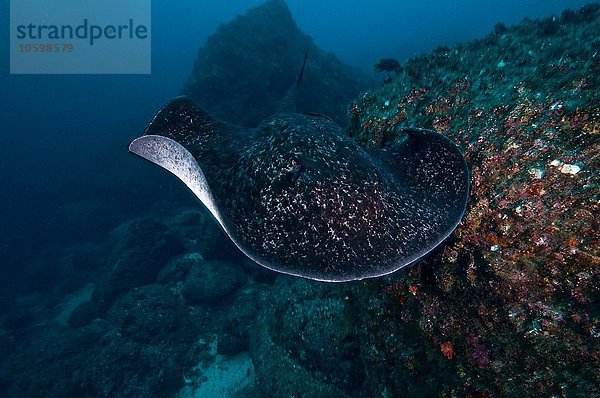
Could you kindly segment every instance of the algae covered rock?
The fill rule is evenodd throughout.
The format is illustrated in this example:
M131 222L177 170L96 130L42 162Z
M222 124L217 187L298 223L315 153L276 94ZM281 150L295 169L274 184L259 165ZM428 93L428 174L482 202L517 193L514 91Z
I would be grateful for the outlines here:
M258 387L265 395L279 397L293 396L332 397L360 396L365 378L365 374L358 354L359 348L353 328L353 318L345 296L346 289L336 285L327 285L286 277L279 277L270 295L264 298L251 339L251 352L255 367Z
M214 302L224 298L230 295L246 281L246 277L240 267L223 261L206 261L196 265L189 271L183 284L182 291L183 296L189 304L198 304Z
M119 299L111 308L107 315L107 319L118 328L123 337L128 338L140 343L155 343L169 336L174 337L189 328L185 307L171 290L165 286L154 284L133 290Z
M171 258L178 255L184 251L184 246L175 230L158 220L152 219L143 219L119 228L116 233L118 240L109 261L110 270L107 274L96 286L92 295L92 301L97 304L98 313L101 317L119 297L133 288L154 283L159 272Z
M227 310L220 327L219 337L217 347L217 353L224 355L235 355L244 351L249 351L250 339L250 334L253 332L254 322L260 307L259 295L265 287L252 284L250 280L249 283L242 288L238 290L230 306Z
M398 352L398 343L387 338L400 320L404 329L412 330L414 341L428 341L424 355L433 369L425 373L438 375L429 386L429 394L487 394L493 396L600 396L597 381L600 374L599 324L600 274L599 260L600 234L599 204L600 134L600 65L598 33L600 29L600 6L595 4L540 21L526 20L512 27L498 26L487 38L449 48L443 47L405 62L403 71L381 87L358 98L351 107L351 134L366 146L383 147L401 139L396 126L409 125L435 129L461 146L472 173L472 189L466 216L444 249L407 271L389 277L383 287L369 282L371 296L378 291L390 297L383 301L382 318L365 319L367 329L378 331L365 337L365 347L379 347L378 351ZM423 352L408 356L394 355L393 372L426 372L420 365ZM389 380L390 391L405 392L402 387Z
M157 282L162 284L175 283L179 281L183 281L190 270L196 266L200 266L204 261L203 257L200 253L195 252L191 253L188 253L174 258L163 267L157 276Z

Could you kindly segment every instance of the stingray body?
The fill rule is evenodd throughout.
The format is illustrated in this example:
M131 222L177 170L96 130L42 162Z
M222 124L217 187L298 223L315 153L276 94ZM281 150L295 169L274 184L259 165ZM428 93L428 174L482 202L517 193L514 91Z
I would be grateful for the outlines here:
M347 281L380 276L393 272L419 259L438 245L454 230L464 214L468 192L469 173L462 155L456 146L440 134L422 129L407 129L404 140L388 149L364 149L347 136L339 126L325 117L290 113L279 113L265 120L256 129L247 129L227 124L214 119L188 99L180 97L165 106L154 118L142 136L131 143L130 151L168 170L182 180L211 212L232 240L248 257L265 267L279 272L322 281Z

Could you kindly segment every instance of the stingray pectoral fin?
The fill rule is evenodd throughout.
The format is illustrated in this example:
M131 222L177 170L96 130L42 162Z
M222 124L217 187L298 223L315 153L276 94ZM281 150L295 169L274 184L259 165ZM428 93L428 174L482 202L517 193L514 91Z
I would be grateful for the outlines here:
M181 96L174 99L164 106L153 118L144 131L144 135L158 135L172 139L186 148L194 155L199 156L196 152L203 150L203 145L216 135L222 135L227 132L238 130L238 127L220 121L212 117L186 96Z
M205 176L197 162L190 152L180 144L174 140L170 138L158 135L144 135L132 141L129 147L129 151L161 167L170 172L180 179L198 198L208 209L219 222L223 225L218 209L217 209Z
M444 237L451 233L463 217L468 198L470 175L467 164L460 150L453 142L443 135L430 130L411 128L405 128L401 130L408 136L396 145L386 150L369 150L369 152L380 160L386 169L390 171L399 188L404 192L410 193L411 198L422 204L432 212L444 214L443 221L435 224L436 233ZM436 238L431 242L439 242Z

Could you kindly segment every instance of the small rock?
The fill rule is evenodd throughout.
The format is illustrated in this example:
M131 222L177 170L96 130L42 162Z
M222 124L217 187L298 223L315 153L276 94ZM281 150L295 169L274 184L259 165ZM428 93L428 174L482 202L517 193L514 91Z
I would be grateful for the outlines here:
M183 296L188 303L193 305L198 304L217 301L226 297L231 294L246 281L246 277L240 267L223 261L207 261L193 267L186 277L182 291Z
M90 300L83 302L76 307L70 315L67 322L69 326L73 328L77 328L82 327L87 325L96 318L98 313L98 309L96 303Z
M157 283L164 284L171 282L177 282L184 279L190 269L196 265L199 265L203 263L204 259L200 253L194 252L191 253L187 253L171 260L166 266L162 268L157 277Z
M529 173L531 176L532 177L536 179L542 179L545 173L544 169L534 167L529 169Z
M578 173L581 169L581 167L577 165L573 164L563 164L560 170L562 174L569 174L574 175Z

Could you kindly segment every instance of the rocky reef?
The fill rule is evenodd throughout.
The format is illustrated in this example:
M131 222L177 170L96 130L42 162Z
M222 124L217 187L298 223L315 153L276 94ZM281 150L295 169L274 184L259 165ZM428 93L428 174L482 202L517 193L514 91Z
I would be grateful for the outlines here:
M43 314L25 321L7 323L8 318L3 319L4 330L0 329L0 350L3 356L0 366L0 397L159 397L175 395L200 363L213 363L218 354L234 355L249 350L249 330L257 311L259 291L269 285L249 280L248 275L256 275L255 267L243 265L244 260L229 244L216 224L201 212L182 209L174 209L167 212L155 212L152 216L130 221L115 229L105 245L112 248L105 256L95 287L86 295L68 295L61 298L51 297ZM72 271L81 275L89 272L82 268ZM218 342L216 350L212 353L208 346Z
M194 68L182 93L188 95L212 115L224 121L254 128L265 118L275 113L283 97L296 80L307 50L309 54L302 84L298 93L298 111L318 113L331 117L342 125L347 124L347 104L372 82L371 77L360 70L343 64L335 55L319 49L310 37L299 30L284 0L270 0L262 5L250 10L230 23L222 25L207 41L198 53Z
M599 211L600 187L598 178L600 145L600 7L596 4L539 21L525 21L509 28L499 23L486 38L451 48L442 47L404 63L402 72L375 90L360 96L351 106L351 134L367 146L386 146L401 138L395 131L400 124L434 129L452 139L461 147L472 171L472 188L467 215L447 245L425 261L390 278L383 284L369 283L355 291L367 304L379 299L377 318L363 314L369 332L360 346L378 351L387 369L393 369L385 382L393 391L408 392L407 387L397 382L410 374L429 375L428 395L515 396L591 396L600 394L597 383L600 378L600 292ZM420 342L425 346L416 352L397 343L409 338Z
M452 237L425 261L380 280L332 286L315 286L307 281L280 279L262 306L252 344L257 381L264 394L272 396L390 396L481 397L504 396L599 396L600 352L599 212L598 155L600 151L600 47L600 6L592 5L539 21L526 20L510 28L499 23L487 38L450 48L444 47L405 62L394 77L387 78L379 89L362 94L350 106L350 134L367 147L384 147L402 139L398 126L415 126L433 129L451 138L462 148L472 173L472 187L467 215Z
M364 79L312 45L300 102L301 109L332 115L341 121L349 111L348 133L365 146L384 147L402 139L397 126L428 127L448 136L462 148L471 170L472 187L466 217L448 241L423 261L383 278L351 283L327 284L275 274L247 261L228 240L207 211L160 202L150 213L124 222L104 240L42 254L16 281L22 285L29 278L38 282L0 292L0 397L163 397L167 396L296 397L581 397L600 396L600 242L598 158L600 151L600 6L592 5L540 21L526 20L514 26L497 25L485 39L438 49L400 64L379 88L355 96ZM225 121L251 125L273 110L297 74L309 38L298 30L282 0L273 0L224 26L204 46L185 91Z

